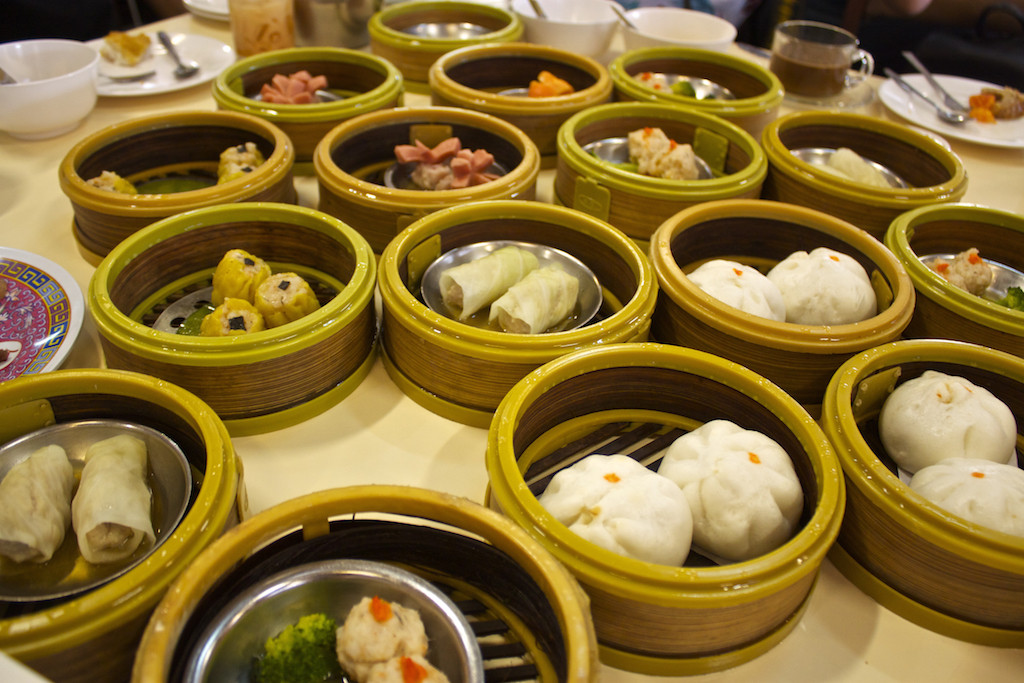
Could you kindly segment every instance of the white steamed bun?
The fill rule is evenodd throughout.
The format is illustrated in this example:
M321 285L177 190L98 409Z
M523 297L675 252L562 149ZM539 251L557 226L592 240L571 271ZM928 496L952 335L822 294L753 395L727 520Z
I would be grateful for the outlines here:
M706 262L690 273L688 277L693 283L710 296L747 313L777 321L784 322L786 318L786 310L782 295L777 286L761 273L752 267L728 260L715 259Z
M760 432L744 429L727 420L713 420L680 437L669 447L658 472L673 481L685 492L693 517L693 541L695 545L728 560L740 561L766 553L781 545L792 536L802 511L803 493L790 457L778 443Z
M888 454L900 468L911 473L949 458L975 458L1004 463L1010 459L1015 449L1017 430L1014 416L1008 407L985 388L976 385L964 378L930 370L899 385L885 401L879 414L879 436Z
M910 487L920 495L944 509L973 523L1016 536L1024 537L1024 471L1013 465L972 458L950 458L921 469L911 478Z
M859 322L875 315L877 308L876 297L868 275L862 266L851 256L820 246L810 252L798 251L791 254L768 272L767 277L780 289L786 308L786 321L793 323L811 325L839 325Z
M625 455L591 455L558 472L538 500L556 519L582 538L610 551L648 562L676 566L683 563L689 551L692 529L690 508L681 490L672 482Z

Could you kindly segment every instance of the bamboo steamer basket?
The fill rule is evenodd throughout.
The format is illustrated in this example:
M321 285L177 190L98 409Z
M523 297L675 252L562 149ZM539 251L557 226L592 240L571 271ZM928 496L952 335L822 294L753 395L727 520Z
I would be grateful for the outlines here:
M612 61L608 68L617 99L627 101L663 102L694 109L723 118L736 124L758 139L766 125L775 120L784 97L784 90L778 78L765 67L746 59L715 51L680 47L653 47L628 51ZM698 100L663 90L656 90L641 83L634 77L645 72L681 75L707 79L730 90L736 99L710 99Z
M656 293L653 273L643 253L623 233L581 212L538 202L496 201L453 207L427 216L406 229L388 245L381 257L379 285L382 299L382 347L385 366L393 381L412 399L435 413L455 421L486 428L503 397L521 378L543 363L582 346L646 340ZM460 246L499 239L536 243L562 250L581 260L595 275L602 288L604 302L594 321L575 329L536 335L519 335L478 328L432 311L418 297L422 273L437 257Z
M769 172L764 187L764 197L820 210L845 220L882 239L891 222L901 213L930 204L960 200L967 188L967 176L960 158L933 136L898 123L871 116L842 112L803 111L783 116L767 126L762 135L762 145L768 158ZM849 147L863 157L884 166L906 181L908 188L882 188L849 181L793 155L792 149Z
M956 204L940 204L914 210L897 216L884 237L886 244L905 266L918 294L914 314L903 335L912 338L938 338L959 340L986 346L1024 357L1024 313L968 293L953 285L924 265L918 257L940 253L955 253L977 246L982 257L1024 272L1024 216L976 205Z
M913 315L915 299L914 286L900 261L880 242L847 222L812 209L764 200L729 200L707 203L678 213L659 227L650 245L650 255L659 284L658 303L652 319L652 336L655 340L711 352L741 364L770 379L811 410L816 412L831 377L841 364L858 352L899 338ZM863 322L842 325L816 326L779 322L749 314L709 296L685 276L708 259L719 258L739 261L765 272L794 251L809 251L822 245L854 257L868 272L877 297L878 313Z
M522 529L496 513L464 498L412 487L372 485L324 490L286 501L245 521L202 555L182 575L154 612L136 656L132 681L178 681L201 628L230 599L258 580L288 567L319 560L351 558L394 563L429 580L450 593L478 632L488 675L498 680L538 680L544 683L581 683L598 680L597 649L586 597L571 574ZM489 633L502 640L496 647L493 638L487 643Z
M153 115L108 126L78 142L63 159L58 170L61 189L70 199L74 213L73 232L83 258L96 266L110 250L136 231L160 219L191 209L242 201L269 201L294 203L297 197L292 176L295 153L292 143L280 128L254 116L236 112L210 112L188 111ZM252 141L256 143L267 161L245 177L205 188L175 193L137 195L117 193L92 187L86 181L106 170L114 171L132 182L178 173L201 170L215 175L219 155L228 147Z
M576 351L539 367L511 390L499 408L490 427L486 460L490 484L489 503L523 527L570 569L588 593L603 663L649 675L672 676L699 674L725 669L757 657L784 639L797 624L807 604L820 567L840 528L844 496L842 476L831 445L809 414L781 389L740 365L703 352L651 343L609 345ZM712 419L729 419L745 428L759 430L778 442L791 456L805 496L799 531L788 542L766 554L746 561L720 565L696 562L693 551L683 567L652 564L618 555L583 540L549 514L536 500L554 473L589 452L629 453L646 465L660 460L660 451L680 435Z
M90 281L88 296L89 310L96 324L108 366L142 372L176 382L201 397L222 418L234 436L270 431L301 422L336 404L358 386L374 363L377 325L373 303L376 262L367 242L344 223L313 209L273 203L241 203L186 212L154 224L127 239L104 259ZM295 271L307 280L317 293L322 307L298 320L266 330L236 337L208 337L173 334L150 327L158 313L182 294L209 286L214 269L228 249L240 248L266 260L274 272Z
M0 623L0 649L55 682L81 682L127 680L135 650L150 614L174 579L211 543L247 511L241 470L225 427L204 402L182 388L149 376L123 371L92 369L60 371L16 379L0 384L0 442L55 424L101 418L129 421L157 429L178 443L193 467L194 499L184 518L158 550L129 571L92 591L61 601L19 607L7 602Z
M506 121L520 129L534 142L542 156L542 166L554 166L557 150L556 136L559 126L572 115L589 107L611 101L612 82L605 67L593 59L561 49L525 43L505 43L466 47L452 51L439 58L428 71L432 105L461 107L493 115ZM566 95L544 98L501 94L508 89L525 89L544 69L570 83L575 91Z
M439 1L422 1L395 4L373 14L368 24L371 51L395 65L403 75L410 91L428 93L428 71L437 58L455 49L485 43L515 42L521 38L524 30L521 19L515 14L501 7L471 2ZM459 24L480 27L481 33L473 35L451 35L442 30L446 26ZM434 30L418 31L421 26L434 27Z
M412 107L369 113L342 123L330 131L319 144L314 159L319 186L319 209L351 224L366 238L375 252L380 253L394 237L414 221L438 209L478 201L502 199L534 199L540 166L540 157L536 145L518 128L494 116L464 109L444 107ZM495 180L471 187L432 191L391 188L379 176L395 161L394 146L410 144L419 139L431 146L450 136L460 137L463 147L488 150L508 172Z
M1024 638L1024 539L987 529L949 513L915 493L899 477L878 436L877 419L882 403L897 384L930 369L961 376L989 390L1019 416L1024 409L1024 361L1015 356L974 344L945 340L906 340L880 346L852 358L839 369L828 388L822 422L842 465L848 494L843 525L830 557L839 570L864 592L895 613L926 628L954 638L990 646L1023 647ZM1018 433L1017 446L1019 453L1024 438Z
M586 212L610 223L644 245L662 222L683 209L707 201L734 198L758 198L767 170L766 157L752 136L738 126L723 119L691 109L660 103L623 102L595 106L578 113L565 122L558 131L558 156L554 186L555 202ZM661 127L671 139L679 143L694 143L696 135L706 133L715 139L727 142L723 175L712 179L685 181L648 177L620 170L584 151L583 146L596 141L625 136L630 132L645 127ZM694 149L699 157L703 151L698 146Z
M312 159L315 148L320 139L339 122L360 114L402 105L404 91L402 75L392 64L381 58L361 51L334 47L302 47L266 52L240 60L220 73L213 82L212 93L219 109L248 113L275 124L288 136L295 148L296 170L312 173ZM341 100L310 104L275 104L253 99L275 74L290 74L304 69L313 75L325 75L328 81L328 90L343 95Z

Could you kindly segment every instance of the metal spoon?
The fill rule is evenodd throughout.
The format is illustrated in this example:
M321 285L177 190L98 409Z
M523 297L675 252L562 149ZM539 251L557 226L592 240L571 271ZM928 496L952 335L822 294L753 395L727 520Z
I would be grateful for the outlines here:
M548 18L546 13L541 6L537 0L529 0L529 3L538 18L544 19Z
M908 50L902 52L903 57L920 72L925 78L929 84L942 99L945 106L952 111L957 111L967 114L970 110L947 91L943 87L934 77L931 73L917 57L913 52Z
M890 68L886 67L885 74L899 85L905 91L922 99L932 106L941 120L952 125L962 125L966 122L968 117L961 113L949 111L916 89Z
M177 66L173 72L176 78L181 79L186 79L196 74L199 70L199 65L193 62L187 64L182 61L175 48L169 36L163 31L158 31L157 34L159 40L177 64Z
M611 3L611 7L623 24L628 27L634 30L639 31L638 27L631 21L619 7L616 3Z

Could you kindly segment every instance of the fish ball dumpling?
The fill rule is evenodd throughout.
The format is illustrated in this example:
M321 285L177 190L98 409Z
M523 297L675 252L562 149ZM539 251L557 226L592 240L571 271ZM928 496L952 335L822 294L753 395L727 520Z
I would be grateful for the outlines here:
M901 383L884 402L879 415L879 435L887 453L900 468L911 473L949 458L977 458L1005 464L1014 454L1017 435L1016 419L1008 406L986 389L964 378L928 369L918 377Z
M71 514L72 491L75 483L73 468L63 448L56 445L49 445L34 451L29 457L14 465L0 483L0 554L16 562L44 562L50 559L63 542Z
M684 493L692 512L694 545L729 560L742 561L769 552L786 542L794 533L803 508L803 492L789 456L779 444L760 432L744 429L727 420L713 420L678 438L668 449L658 470L659 474L674 482Z
M1013 465L972 458L949 458L936 464L922 468L910 479L910 488L928 500L951 513L982 526L1015 536L1024 537L1024 471Z
M672 482L648 469L628 455L591 455L558 472L537 500L556 519L582 538L612 552L648 562L673 566L682 565L689 551L692 531L690 507L682 491Z
M877 300L867 272L854 258L823 246L809 252L803 251L794 252L770 270L767 276L781 291L785 304L787 322L809 325L839 325L859 322L876 315Z
M297 320L319 308L317 297L308 283L294 272L276 274L267 278L257 287L254 304L256 309L262 316L267 327L276 327Z
M687 276L693 283L710 296L728 305L750 314L781 322L786 321L786 310L781 291L775 284L764 275L752 267L733 261L721 259L716 259L705 262Z
M357 680L364 680L372 667L397 657L418 655L425 656L428 648L428 640L421 617L416 610L374 596L362 598L349 612L343 624L337 630L336 646L339 662L345 671L355 676Z
M513 285L521 280L530 272L538 268L538 259L532 252L510 245L497 250L481 258L454 266L441 272L439 279L439 286L443 301L448 307L459 312L459 319L464 320L499 297Z
M222 304L226 298L242 299L249 302L254 301L257 288L265 280L271 276L270 266L263 260L242 249L231 249L224 255L215 270L213 276L211 301L216 306Z

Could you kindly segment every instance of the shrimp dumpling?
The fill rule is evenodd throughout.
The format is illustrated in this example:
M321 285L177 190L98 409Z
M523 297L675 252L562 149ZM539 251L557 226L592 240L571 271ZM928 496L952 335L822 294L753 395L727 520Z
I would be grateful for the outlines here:
M343 624L337 630L336 649L342 669L361 681L365 680L373 667L398 657L425 656L428 648L428 640L421 617L416 610L374 596L365 597L350 610Z
M667 451L657 472L679 485L684 492L692 512L694 545L728 560L741 561L769 552L787 541L794 533L803 508L803 492L789 456L779 444L760 432L744 429L727 420L713 420L678 438Z
M972 458L949 458L939 463L922 468L911 478L910 488L928 500L951 513L984 527L1024 538L1024 471L1013 465Z
M752 267L733 261L721 259L714 259L704 263L688 275L689 280L710 296L728 305L753 315L781 322L786 321L786 309L782 294L778 287L764 275Z
M579 536L607 550L643 561L674 566L682 565L689 551L692 531L692 520L689 506L681 490L669 480L651 471L629 456L617 455L591 455L558 472L538 499L542 506L558 520Z
M803 251L794 252L770 270L767 276L781 291L785 304L787 322L809 325L839 325L859 322L876 315L877 300L867 272L854 258L823 246L809 252Z
M900 468L911 473L949 458L976 458L1002 463L1009 461L1015 450L1017 430L1015 417L1008 406L986 389L964 378L930 370L900 384L884 402L879 415L879 435L887 453Z

